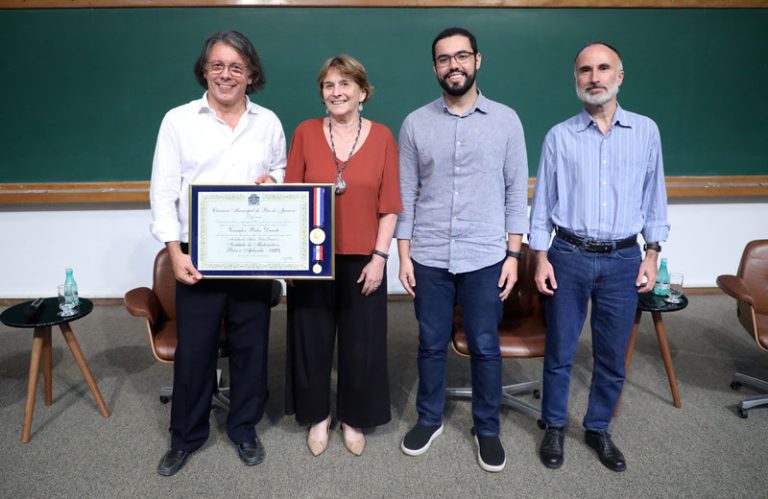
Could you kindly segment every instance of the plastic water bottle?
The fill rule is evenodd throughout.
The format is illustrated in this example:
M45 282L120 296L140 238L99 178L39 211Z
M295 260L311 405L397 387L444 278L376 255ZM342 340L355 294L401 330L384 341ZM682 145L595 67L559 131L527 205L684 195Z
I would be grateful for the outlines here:
M667 266L667 258L662 258L657 277L656 282L653 289L653 294L659 296L666 296L669 294L670 282L670 277L669 272Z
M78 289L77 284L73 276L73 268L65 268L66 276L64 284L66 285L70 285L72 289L73 293L74 301L74 305L76 308L79 304Z

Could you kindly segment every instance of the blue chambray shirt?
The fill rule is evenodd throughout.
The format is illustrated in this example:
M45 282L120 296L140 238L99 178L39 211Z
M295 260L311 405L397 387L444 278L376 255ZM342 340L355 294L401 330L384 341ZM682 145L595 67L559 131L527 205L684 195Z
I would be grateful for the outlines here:
M411 240L411 258L423 265L446 269L452 273L471 272L497 263L505 257L507 234L524 234L528 232L527 201L528 166L522 125L516 113L510 108L479 95L474 107L463 116L452 114L442 97L412 112L404 121L399 136L401 198L405 209L399 214L395 238Z
M646 241L663 241L667 239L670 226L667 220L667 204L660 136L656 123L647 117L624 110L617 105L613 124L605 136L586 110L552 128L545 137L538 169L531 214L531 232L528 243L533 250L547 250L555 224L580 236L602 240L618 240L642 233Z

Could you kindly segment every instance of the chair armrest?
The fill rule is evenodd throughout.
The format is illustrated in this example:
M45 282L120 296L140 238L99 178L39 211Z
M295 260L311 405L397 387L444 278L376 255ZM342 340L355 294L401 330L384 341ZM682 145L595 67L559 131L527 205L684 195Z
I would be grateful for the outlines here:
M754 301L746 287L743 280L737 276L733 275L719 275L716 281L717 285L727 294L736 299L747 303L752 306L754 306Z
M160 306L154 293L151 289L144 287L133 289L127 292L124 297L124 303L130 314L137 317L142 317L149 321L151 327L155 327L159 321L160 315Z

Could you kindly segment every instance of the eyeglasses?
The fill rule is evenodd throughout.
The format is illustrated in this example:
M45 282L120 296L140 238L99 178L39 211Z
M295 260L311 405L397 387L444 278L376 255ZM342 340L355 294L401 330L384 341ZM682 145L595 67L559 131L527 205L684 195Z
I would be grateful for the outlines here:
M207 63L208 71L213 74L219 74L223 72L225 68L229 70L230 75L237 77L242 77L248 70L247 66L237 63L226 64L220 61L215 61Z
M444 67L448 65L452 59L455 59L457 63L462 64L466 63L476 54L473 52L464 51L460 51L452 55L441 55L435 58L435 65L439 67Z

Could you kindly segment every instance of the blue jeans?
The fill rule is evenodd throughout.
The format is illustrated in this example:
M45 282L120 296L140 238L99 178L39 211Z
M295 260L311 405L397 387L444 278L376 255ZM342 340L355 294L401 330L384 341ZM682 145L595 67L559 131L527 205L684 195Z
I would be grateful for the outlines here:
M446 385L446 351L452 335L455 303L460 305L471 358L472 406L474 429L477 434L483 436L497 436L499 432L499 413L501 393L501 361L498 331L503 309L499 294L498 281L501 272L502 262L476 271L456 274L449 273L447 269L429 267L413 262L416 282L415 312L419 325L419 344L418 359L419 385L416 404L420 425L436 426L442 424Z
M558 286L554 296L545 299L547 330L543 377L542 420L553 428L566 426L569 385L574 356L590 300L593 305L590 320L593 344L593 369L588 406L582 425L589 430L607 430L622 388L625 373L624 364L627 347L636 311L638 297L635 282L641 261L641 253L638 246L601 253L587 252L580 247L556 237L548 252L548 258L553 267Z

